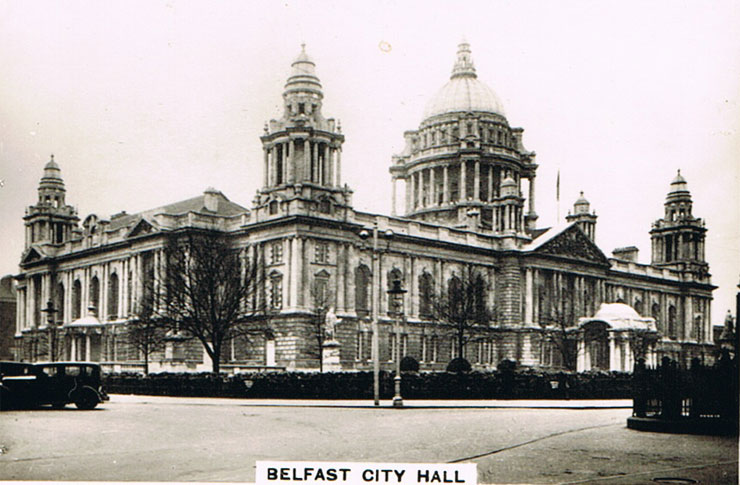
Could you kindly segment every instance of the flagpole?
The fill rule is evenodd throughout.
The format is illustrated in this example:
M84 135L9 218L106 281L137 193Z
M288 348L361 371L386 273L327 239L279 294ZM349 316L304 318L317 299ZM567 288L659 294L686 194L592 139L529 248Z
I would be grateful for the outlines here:
M558 169L556 183L556 206L557 210L556 221L556 225L560 223L560 173L560 169Z

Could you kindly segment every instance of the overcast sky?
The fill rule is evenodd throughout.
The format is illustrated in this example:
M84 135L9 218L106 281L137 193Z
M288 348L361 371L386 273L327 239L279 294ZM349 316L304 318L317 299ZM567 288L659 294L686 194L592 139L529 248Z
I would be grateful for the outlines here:
M418 128L425 104L449 78L458 44L464 37L470 43L479 78L493 88L503 101L510 125L524 127L524 145L538 154L537 207L540 227L556 223L555 180L559 169L561 176L560 216L564 217L582 189L598 216L597 243L608 256L615 247L637 245L641 262L650 262L650 224L661 216L668 187L678 168L687 180L694 202L694 214L707 220L707 256L716 286L712 321L719 324L733 303L740 274L740 13L740 2L563 1L407 2L158 2L33 2L0 0L0 274L16 273L23 248L23 208L36 202L38 181L51 152L60 165L67 190L67 202L78 208L81 219L92 212L104 217L123 210L132 213L199 195L209 185L248 208L263 178L260 136L264 122L281 114L283 85L303 41L324 87L324 115L340 119L345 137L342 175L355 192L355 208L380 213L390 213L390 159L403 148L403 131Z

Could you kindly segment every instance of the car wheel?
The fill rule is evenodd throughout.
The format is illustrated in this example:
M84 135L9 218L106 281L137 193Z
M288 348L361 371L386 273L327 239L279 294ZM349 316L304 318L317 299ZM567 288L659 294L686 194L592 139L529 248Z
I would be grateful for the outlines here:
M95 392L89 389L83 389L75 395L74 403L77 408L83 410L90 410L96 407L98 403L98 397Z

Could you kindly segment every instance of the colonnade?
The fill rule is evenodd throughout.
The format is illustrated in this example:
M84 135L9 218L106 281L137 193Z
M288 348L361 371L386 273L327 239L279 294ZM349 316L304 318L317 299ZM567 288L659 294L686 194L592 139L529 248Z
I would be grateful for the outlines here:
M501 182L508 176L512 177L519 187L520 179L519 173L511 169L484 163L479 160L472 160L457 163L440 165L418 169L407 174L406 177L394 176L392 180L392 203L394 215L396 213L397 185L399 179L404 179L406 188L405 209L407 214L417 210L447 205L451 203L462 201L471 201L487 203L493 202L501 196ZM529 212L534 214L535 176L530 176L529 181ZM468 179L472 174L473 184L469 183ZM507 220L505 215L501 214L501 220Z
M263 185L267 188L289 183L311 182L327 186L341 186L341 146L327 141L313 140L298 138L289 139L282 139L264 147L264 176Z
M685 260L705 261L705 243L703 238L697 234L691 233L674 233L653 237L652 253L652 260L655 262L667 262Z

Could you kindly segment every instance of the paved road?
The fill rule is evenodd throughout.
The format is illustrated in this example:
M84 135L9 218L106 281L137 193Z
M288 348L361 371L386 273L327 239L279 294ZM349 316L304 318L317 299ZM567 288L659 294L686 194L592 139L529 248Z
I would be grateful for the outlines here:
M623 402L579 403L569 402L531 403L531 407L512 407L528 403L500 402L452 403L473 406L450 407L450 403L430 403L401 410L367 407L351 402L336 406L317 406L313 403L122 396L113 395L111 401L95 411L59 410L16 411L0 413L0 480L209 481L253 481L256 460L299 460L393 462L443 462L470 461L478 464L480 483L655 483L654 478L690 478L707 484L737 483L737 440L730 438L656 434L627 430L624 424L630 409L610 407Z

